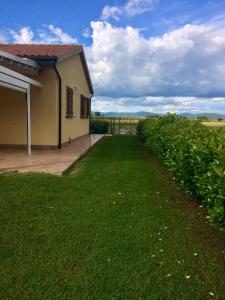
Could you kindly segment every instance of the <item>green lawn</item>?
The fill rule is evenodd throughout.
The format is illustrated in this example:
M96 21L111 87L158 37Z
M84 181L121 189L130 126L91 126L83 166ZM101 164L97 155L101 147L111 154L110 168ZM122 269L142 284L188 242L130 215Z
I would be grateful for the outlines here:
M14 174L0 175L0 299L83 299L130 299L192 299L225 299L225 258L224 254L225 232L209 225L205 216L205 211L197 206L180 192L168 174L162 170L154 156L148 154L136 137L122 136L114 136L101 141L72 171L70 175L59 177L44 175L26 175Z

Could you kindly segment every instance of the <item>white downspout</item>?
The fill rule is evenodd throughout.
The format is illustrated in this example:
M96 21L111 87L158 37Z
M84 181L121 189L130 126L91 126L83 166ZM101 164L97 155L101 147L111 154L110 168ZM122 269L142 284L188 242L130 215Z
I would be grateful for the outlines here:
M31 155L31 120L30 103L30 86L27 90L26 95L26 106L27 110L26 108L27 118L27 145L28 155Z

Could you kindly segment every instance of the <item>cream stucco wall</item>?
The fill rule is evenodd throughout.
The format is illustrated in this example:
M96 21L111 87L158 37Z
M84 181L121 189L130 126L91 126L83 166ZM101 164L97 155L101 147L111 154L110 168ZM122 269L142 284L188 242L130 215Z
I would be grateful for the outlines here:
M32 77L43 84L43 88L31 87L31 133L32 145L57 146L57 134L57 84L55 72L51 67L46 67L39 76ZM0 87L0 144L7 145L26 145L26 109L25 94L21 92L11 90L6 88Z
M58 109L57 102L58 92L56 75L54 69L51 67L45 67L39 76L32 78L42 83L42 88L32 88L31 95L31 104L32 140L32 145L39 145L56 146L58 143Z
M89 97L90 93L88 85L79 54L65 60L57 64L57 68L61 76L62 80L62 143L68 142L70 140L89 133L89 119L80 119L80 95L82 94L87 97ZM66 86L73 88L73 106L74 118L66 118Z
M24 93L0 87L0 144L13 144L20 145L26 143L26 108L25 95Z

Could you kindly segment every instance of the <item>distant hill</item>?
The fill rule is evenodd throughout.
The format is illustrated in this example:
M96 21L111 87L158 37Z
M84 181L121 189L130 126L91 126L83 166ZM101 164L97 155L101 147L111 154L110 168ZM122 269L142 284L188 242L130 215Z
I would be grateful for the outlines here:
M111 117L139 117L154 116L158 114L149 112L142 111L138 111L140 112L111 112L101 113L102 116Z
M196 118L201 116L205 116L209 119L225 119L225 114L209 113L194 114L188 113L183 113L180 115L188 118Z
M148 116L163 115L144 111L140 111L138 112L106 112L101 113L102 116L107 117L144 117ZM180 115L188 118L194 119L200 116L205 116L209 119L225 119L225 114L209 113L194 114L186 112L185 113L181 113Z

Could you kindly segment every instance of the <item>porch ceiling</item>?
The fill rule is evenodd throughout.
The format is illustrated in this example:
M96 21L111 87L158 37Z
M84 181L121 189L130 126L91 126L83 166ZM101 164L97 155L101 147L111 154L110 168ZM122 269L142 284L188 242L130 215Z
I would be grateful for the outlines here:
M32 85L39 87L43 87L41 83L37 81L27 77L0 65L0 86L2 86L17 90L27 92L27 89L29 89L31 84Z
M30 91L31 85L37 86L38 88L42 87L42 85L40 82L36 81L9 69L0 65L0 86L19 91L25 93L26 99L26 107L27 127L27 142L28 154L31 155L31 122L30 103Z
M34 61L30 59L25 58L21 58L17 56L11 54L0 50L0 65L1 65L10 69L21 74L26 75L37 75L39 74L41 70L41 66Z

